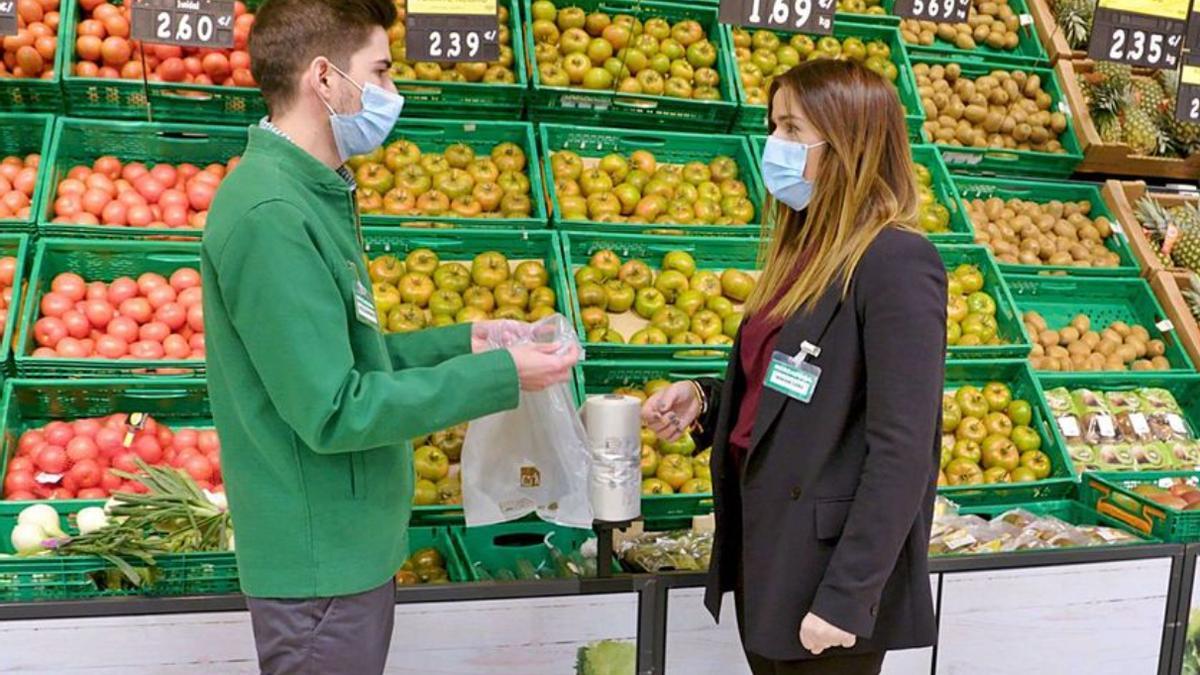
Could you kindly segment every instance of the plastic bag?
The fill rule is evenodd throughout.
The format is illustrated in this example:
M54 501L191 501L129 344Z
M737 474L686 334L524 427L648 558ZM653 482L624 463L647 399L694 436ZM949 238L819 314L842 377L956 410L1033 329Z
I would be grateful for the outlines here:
M517 409L491 415L471 422L463 444L462 475L464 513L468 526L480 526L515 520L536 512L542 520L569 527L592 527L593 517L589 496L590 458L585 431L573 402L570 383L563 383L538 392L521 392ZM565 316L555 314L525 328L499 330L487 336L489 347L497 349L528 343L558 343L563 354L573 345L580 347L578 338Z

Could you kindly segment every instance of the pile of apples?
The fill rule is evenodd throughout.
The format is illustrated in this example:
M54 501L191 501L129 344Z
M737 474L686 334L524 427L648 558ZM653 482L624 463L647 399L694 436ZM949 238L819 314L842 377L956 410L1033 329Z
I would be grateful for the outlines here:
M33 327L33 336L37 346L31 355L35 358L89 358L155 360L203 360L205 356L204 325L200 274L196 269L184 267L177 270L168 279L153 273L142 274L137 280L122 276L109 283L98 281L87 282L78 274L67 272L53 278L50 291L40 297L40 317Z
M425 328L493 319L536 321L555 313L557 297L549 285L549 274L543 262L538 260L523 261L514 266L503 254L493 251L480 254L469 262L441 261L436 253L428 249L414 249L403 261L388 253L371 260L368 269L381 328L388 333L411 332Z
M354 171L358 186L357 203L361 213L403 216L452 216L472 218L526 218L532 213L531 185L527 172L528 160L524 151L516 143L502 142L492 147L487 155L478 155L470 145L460 142L449 145L441 152L423 152L417 144L405 139L399 139L368 154L351 158L348 164Z
M20 290L14 288L17 278L17 259L12 256L0 257L0 336L6 329L10 310L15 308L14 298Z
M399 20L388 31L392 61L391 73L394 80L408 80L479 83L494 84L512 84L517 81L513 69L515 55L511 45L510 10L502 5L498 5L498 14L500 54L498 60L492 63L476 62L443 63L427 62L411 62L406 57L406 3L402 0L395 0Z
M54 63L57 50L57 35L60 19L60 0L15 0L18 30L17 34L3 37L3 59L0 63L0 78L51 79L54 74Z
M113 470L134 474L139 472L135 457L152 466L169 466L185 471L202 490L223 491L220 458L220 443L216 430L187 428L173 429L149 416L143 416L139 426L131 425L131 417L123 412L104 417L52 422L42 427L25 431L17 443L15 453L9 458L3 484L4 499L14 501L41 499L105 499L115 492L147 493L147 488L138 481L122 479Z
M209 207L219 185L227 173L236 167L240 158L234 157L226 164L213 163L204 168L187 163L176 166L164 162L148 167L140 162L122 163L117 157L105 156L97 159L91 167L81 165L73 167L58 184L53 209L56 223L144 228L181 228L200 229L205 226Z
M0 161L0 219L28 219L31 214L31 204L38 177L38 168L40 164L40 155L35 153L23 157L9 156Z
M613 16L599 11L588 14L578 7L559 8L549 0L536 0L531 7L535 58L541 84L554 87L581 87L592 90L614 90L625 93L711 101L721 100L717 50L698 21L688 19L672 24L659 16L643 22L633 16L624 14Z
M686 345L731 345L742 320L742 313L736 308L747 299L755 287L755 278L741 270L727 269L720 273L698 270L695 258L685 251L672 251L665 254L657 274L643 261L634 259L624 262L611 249L594 252L587 265L576 270L574 278L582 323L589 343L625 343L627 338L612 325L612 316L627 315L621 318L645 326L628 337L629 344L648 345L681 344Z
M977 266L963 263L948 273L947 316L947 341L949 345L964 347L987 345L1000 345L1004 342L999 334L999 325L996 318L997 305L993 296L984 290L985 278Z
M674 441L664 441L644 425L641 430L641 452L642 494L647 495L690 494L707 494L712 492L710 463L711 447L697 453L697 445L690 431ZM644 403L647 398L672 384L669 380L657 379L646 382L642 387L622 387L614 390L614 394L630 396Z
M1050 458L1042 449L1042 437L1034 430L1032 404L1027 400L1014 399L1011 389L1002 382L991 382L982 387L964 386L952 393L945 393L943 400L943 435L941 444L939 484L952 486L1000 483L1020 483L1048 479L1053 468Z
M414 455L414 467L416 478L413 503L417 506L429 506L436 505L449 506L462 504L461 466L462 449L468 424L462 424L452 428L437 432L427 437L413 439Z
M645 150L636 150L627 157L617 153L608 154L590 165L576 152L561 149L551 156L555 196L563 219L638 223L746 225L755 219L756 211L745 183L739 179L740 170L736 161L729 156L716 156L708 162L694 161L681 165L660 164L654 154Z
M235 3L234 49L214 49L160 45L145 45L145 77L148 81L244 87L257 86L251 73L248 40L254 17L240 0ZM77 27L74 74L79 77L95 77L111 79L141 79L143 75L142 43L130 39L131 2L116 5L102 0L78 0L84 15Z

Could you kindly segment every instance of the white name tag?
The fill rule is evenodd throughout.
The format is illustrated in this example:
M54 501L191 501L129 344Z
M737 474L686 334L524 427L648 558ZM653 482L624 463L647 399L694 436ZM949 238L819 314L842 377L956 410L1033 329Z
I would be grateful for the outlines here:
M375 304L372 292L362 284L360 280L355 281L354 297L355 309L358 320L379 329L379 322L378 311Z
M821 368L801 360L796 360L786 354L777 351L772 354L772 359L765 377L764 386L779 392L803 403L811 402L821 375Z

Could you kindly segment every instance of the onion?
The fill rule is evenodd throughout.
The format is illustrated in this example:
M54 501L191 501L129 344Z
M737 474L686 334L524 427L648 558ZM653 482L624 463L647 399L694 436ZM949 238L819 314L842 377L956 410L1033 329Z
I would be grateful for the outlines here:
M108 525L108 518L103 508L97 507L88 507L83 509L77 514L76 519L77 525L81 535L86 535L101 529Z
M206 489L204 492L205 497L210 503L221 511L224 512L228 510L228 505L226 496L224 492L213 492Z
M23 509L18 516L18 524L30 524L35 525L42 531L46 538L66 537L59 524L59 515L54 508L46 504L36 504Z
M43 543L48 537L41 527L34 523L20 523L11 531L11 542L18 555L31 555L39 553L45 550Z

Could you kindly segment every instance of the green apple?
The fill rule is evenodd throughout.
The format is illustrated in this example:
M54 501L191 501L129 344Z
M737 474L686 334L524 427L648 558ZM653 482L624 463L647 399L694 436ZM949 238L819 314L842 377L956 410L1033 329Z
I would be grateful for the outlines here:
M668 344L669 339L663 331L654 327L648 327L634 333L629 340L629 344L636 345L664 345Z
M992 411L1005 411L1012 401L1012 396L1011 391L1007 385L997 382L990 382L983 388L983 394L989 406Z
M642 484L642 494L651 496L656 495L667 495L674 494L673 488L664 481L657 478L646 478Z
M474 308L479 310L484 313L484 317L495 309L496 305L494 295L490 289L480 286L472 286L463 292L463 299L467 308Z
M980 443L987 437L988 433L987 429L982 420L974 417L964 417L958 426L955 432L956 437L960 440L965 440L974 441Z
M424 479L418 479L414 485L413 505L418 506L433 506L438 504L439 498L439 494L436 484L432 481Z
M721 283L720 278L716 273L708 271L700 271L693 274L689 281L689 288L698 291L703 294L706 300L712 298L721 297L723 293L723 289Z
M471 286L471 273L462 263L451 262L441 265L433 274L433 281L438 289L451 291L462 294Z
M643 444L641 451L641 455L640 466L643 479L652 478L657 472L660 461L660 456L653 446Z
M723 320L736 312L733 302L724 296L708 297L705 308L714 312Z
M942 429L943 433L953 433L962 421L962 410L953 396L948 394L944 394L942 404Z
M423 308L428 306L429 301L436 288L431 278L424 273L410 272L403 276L398 285L398 289L403 302L412 304Z
M488 320L490 316L489 312L473 306L468 305L458 312L455 316L455 322L459 324L478 322Z
M1040 450L1042 445L1042 440L1039 434L1033 428L1026 426L1018 426L1012 429L1011 438L1015 446L1023 453Z
M980 464L982 460L982 451L981 444L973 440L961 439L956 441L952 452L954 459L966 459Z
M705 299L704 294L697 290L689 289L679 293L675 299L674 306L686 313L687 315L692 316L705 306Z
M662 263L662 268L664 271L673 270L680 272L687 280L696 272L696 264L692 255L684 251L670 251L665 254Z
M369 266L369 275L372 281L377 283L381 282L393 284L396 284L406 271L403 263L393 255L387 254L372 260Z
M607 308L608 299L608 295L603 286L595 282L588 282L577 287L577 297L581 308L597 307L603 310Z
M386 317L391 310L402 303L402 298L397 288L390 283L377 282L372 285L372 288L377 312L380 317Z
M609 326L609 318L607 313L604 309L597 307L588 307L582 309L580 313L580 320L586 331L590 332L598 329L607 330Z
M589 260L589 266L599 272L601 277L600 281L604 281L610 279L618 278L621 265L620 259L612 250L602 250L594 253Z
M663 307L657 311L652 315L651 322L652 326L661 330L668 338L672 338L687 331L689 327L690 323L689 317L682 311L674 307Z
M690 433L684 433L676 441L660 441L658 448L659 452L663 455L669 455L676 454L690 457L696 451L696 444Z
M1030 470L1036 479L1041 480L1050 476L1052 469L1052 464L1048 456L1045 453L1035 450L1022 453L1020 457L1020 466Z
M1004 413L998 412L991 412L986 415L984 419L985 424L990 434L1001 436L1008 438L1012 436L1013 426L1011 421Z
M710 464L712 450L709 448L697 454L693 457L693 466L695 477L711 481L712 477Z
M577 287L586 283L594 283L598 284L604 282L604 276L600 271L590 265L586 265L575 271L574 278Z
M629 311L633 306L636 296L635 290L630 286L616 278L608 280L605 284L604 288L607 298L606 308L610 312L617 314L623 313Z
M722 289L725 296L738 303L744 303L749 297L755 286L754 278L745 272L733 269L726 269L721 276Z
M711 310L704 309L698 311L691 316L690 330L698 336L707 342L709 339L723 334L723 323L721 317Z
M1007 412L1014 425L1019 426L1029 426L1032 421L1032 406L1028 401L1022 400L1013 400L1007 408Z
M556 295L554 291L547 286L541 286L530 291L529 306L531 310L541 307L546 307L554 309L556 305Z
M473 260L471 272L474 284L488 288L494 288L502 282L507 280L510 276L509 264L506 257L498 252L493 251L480 254Z
M642 261L637 259L628 261L622 265L618 273L618 279L636 290L640 290L651 286L653 282L653 274L648 265Z
M978 464L967 459L959 458L950 462L944 471L948 484L953 486L962 485L977 485L983 483L983 471Z
M405 262L405 266L408 272L422 274L431 277L438 270L439 259L436 253L429 249L425 248L419 248L410 252L407 256Z
M710 480L699 478L692 478L683 484L680 489L680 494L712 494L712 485Z
M435 319L440 316L454 317L465 305L463 300L460 294L446 289L440 289L435 291L430 298L429 303L429 308L431 313Z
M723 334L731 338L735 338L737 334L743 319L743 314L740 312L734 312L723 317Z
M634 306L635 312L641 317L648 320L667 305L667 300L663 293L655 288L642 288L637 291Z
M997 466L986 469L983 474L983 482L986 484L1005 483L1010 482L1010 475L1008 470L1002 467Z
M532 291L540 287L545 287L549 281L549 276L544 264L540 261L524 261L518 265L512 276L527 289Z
M964 386L957 391L955 397L965 416L976 418L982 420L990 410L989 406L981 391L977 387L971 386Z
M448 475L450 466L449 458L439 448L432 446L424 446L414 450L413 465L416 473L419 478L433 482L441 480Z
M610 328L598 328L587 332L587 341L591 343L624 344L624 338L617 330Z
M677 345L700 345L704 344L704 340L694 333L689 330L670 337L670 344Z
M498 307L502 308L509 307L517 307L523 310L528 307L529 291L520 282L514 279L510 279L497 285L493 292Z
M673 269L669 269L662 272L655 281L654 287L662 293L668 303L674 303L679 294L688 289L688 278L683 272Z
M982 445L982 463L984 468L1003 467L1006 471L1011 471L1020 465L1020 453L1012 442L1007 438L996 435L986 437Z
M1038 480L1036 472L1032 469L1026 466L1020 466L1010 472L1011 482L1016 483L1034 482L1034 481Z

